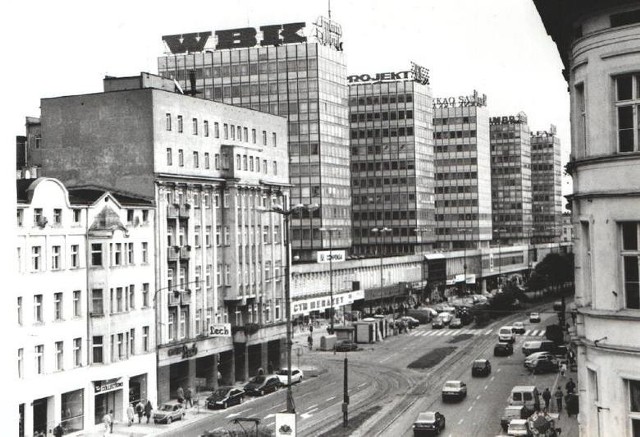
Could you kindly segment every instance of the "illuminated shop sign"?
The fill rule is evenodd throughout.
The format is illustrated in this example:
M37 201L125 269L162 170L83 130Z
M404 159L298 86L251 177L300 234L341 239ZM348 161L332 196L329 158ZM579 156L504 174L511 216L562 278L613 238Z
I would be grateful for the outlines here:
M481 97L475 89L472 95L464 96L453 97L443 98L434 98L433 103L433 108L443 108L466 107L481 107L487 105L487 95L483 93Z
M305 28L305 22L261 26L257 28L250 27L215 31L215 50L255 47L256 45L265 46L278 46L284 44L307 42L307 37L299 33ZM195 52L200 52L204 50L213 32L207 32L170 35L161 37L172 54Z
M317 263L341 262L345 261L346 257L345 256L346 254L344 250L335 250L331 251L317 251Z
M388 81L405 80L410 79L422 84L429 84L429 70L414 63L412 63L412 69L404 71L394 72L377 73L372 75L368 74L356 75L350 75L347 77L348 83L359 83L372 82L376 83Z
M506 116L490 117L490 125L516 124L527 123L527 115L521 112L515 116Z
M123 387L123 382L119 378L103 381L94 381L94 393L98 394L99 393L103 393L113 391L119 389Z
M209 336L214 337L231 337L231 325L228 323L221 324L213 324L209 326Z

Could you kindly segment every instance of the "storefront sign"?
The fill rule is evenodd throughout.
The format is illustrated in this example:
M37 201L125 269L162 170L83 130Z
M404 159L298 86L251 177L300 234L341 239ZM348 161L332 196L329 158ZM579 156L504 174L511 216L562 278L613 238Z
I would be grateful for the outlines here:
M332 47L339 51L343 51L343 46L341 40L342 33L341 26L335 22L321 15L314 24L314 31L316 40L323 45Z
M475 89L473 94L469 96L463 96L443 98L434 98L433 103L433 108L442 108L465 107L471 107L473 106L478 107L487 106L487 97L484 93L481 97Z
M231 324L227 323L225 324L214 324L209 326L209 337L231 337Z
M360 83L371 82L378 83L386 81L406 80L410 79L422 84L429 84L429 70L426 68L412 62L411 65L411 70L395 72L391 72L377 73L373 75L368 74L356 75L351 75L347 76L348 83Z
M515 116L510 116L490 117L490 125L518 124L527 123L527 117L525 113L520 113Z
M198 350L195 342L190 349L186 344L181 346L168 349L167 354L169 356L177 355L181 355L183 359L192 357L197 355Z
M341 262L345 261L345 250L334 250L332 251L317 251L317 262L320 263Z
M123 386L123 382L118 379L115 379L103 381L94 381L94 390L95 394L108 392L116 390Z

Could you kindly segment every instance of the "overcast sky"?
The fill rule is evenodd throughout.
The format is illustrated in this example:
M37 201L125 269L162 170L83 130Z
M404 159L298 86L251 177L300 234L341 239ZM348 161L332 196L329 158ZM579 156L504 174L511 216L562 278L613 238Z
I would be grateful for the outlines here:
M430 69L432 90L435 97L469 95L475 89L488 95L488 106L492 115L514 115L521 110L527 113L531 130L548 130L550 124L556 125L563 144L563 161L567 160L570 148L569 127L569 97L556 47L547 35L531 0L332 0L331 5L332 19L341 24L348 74L406 70L412 60ZM327 15L328 0L218 0L178 2L161 0L149 1L114 0L107 2L65 0L50 1L36 0L12 6L12 13L3 17L2 33L9 56L5 58L5 72L9 74L9 81L4 84L9 100L6 132L11 136L24 134L24 116L39 116L39 98L100 92L104 75L134 75L142 71L157 73L157 57L163 54L162 35L216 30L304 21L310 26L318 15ZM567 193L569 185L564 183L562 192Z

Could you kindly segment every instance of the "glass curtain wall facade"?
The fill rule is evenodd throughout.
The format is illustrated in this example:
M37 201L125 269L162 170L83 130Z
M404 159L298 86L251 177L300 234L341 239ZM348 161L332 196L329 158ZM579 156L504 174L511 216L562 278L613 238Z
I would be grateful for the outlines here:
M491 162L489 138L489 119L487 108L482 106L466 106L464 107L434 108L435 178L436 238L436 248L451 249L487 247L492 237L491 172Z
M347 248L351 246L351 204L348 135L348 118L346 70L343 52L315 42L266 47L254 47L161 56L158 61L159 75L176 79L187 92L194 88L198 97L288 117L288 139L290 160L291 204L318 204L320 208L310 213L306 211L291 219L293 256L298 255L303 260L311 260L315 251L328 248L328 240L321 235L320 227L338 228L331 238L334 248ZM265 138L258 138L258 144L264 144ZM265 132L251 133L260 136Z
M561 176L562 172L561 157L561 142L555 133L555 127L552 127L549 132L541 132L531 133L530 140L531 145L532 199L533 230L532 243L547 243L560 241L562 233L562 206L563 200L561 190Z
M506 117L491 117L490 122L491 146L491 169L494 239L501 244L529 244L533 232L532 201L531 159L530 135L526 116L523 112L516 116Z
M351 161L351 180L353 204L352 220L353 226L353 254L372 257L380 249L384 255L396 255L417 253L431 249L434 239L434 193L432 99L429 86L410 80L400 81L354 84L349 86ZM371 231L375 228L385 228L391 229L387 237ZM380 238L384 238L384 244L378 244Z

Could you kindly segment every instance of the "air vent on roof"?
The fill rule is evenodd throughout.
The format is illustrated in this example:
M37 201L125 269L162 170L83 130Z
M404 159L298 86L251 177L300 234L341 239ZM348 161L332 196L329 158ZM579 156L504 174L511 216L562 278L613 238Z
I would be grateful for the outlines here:
M629 11L617 14L610 15L611 27L618 27L631 24L638 23L640 22L640 9L637 10Z

